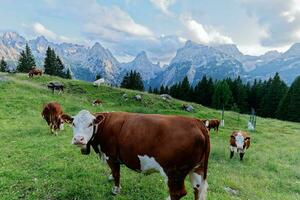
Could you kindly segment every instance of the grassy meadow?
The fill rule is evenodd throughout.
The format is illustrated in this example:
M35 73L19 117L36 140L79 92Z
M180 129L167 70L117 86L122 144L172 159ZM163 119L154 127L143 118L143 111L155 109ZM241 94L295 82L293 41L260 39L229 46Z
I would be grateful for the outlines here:
M23 199L59 199L138 200L159 200L164 199L168 196L167 189L163 179L158 173L146 176L132 171L123 166L121 170L121 180L122 190L119 196L111 196L111 190L113 183L108 181L109 168L99 160L97 155L93 152L88 156L81 155L80 150L71 145L72 131L69 126L65 126L65 130L59 132L58 136L52 135L46 123L41 117L42 105L53 100L60 103L66 113L73 115L85 108L92 112L99 111L120 111L185 115L201 118L220 118L222 112L194 104L195 111L191 113L186 112L181 109L182 101L176 100L165 102L160 97L155 95L105 86L95 87L90 83L72 80L65 80L55 77L46 76L30 79L24 74L9 75L4 73L0 73L0 200ZM251 148L245 153L244 161L240 162L237 156L229 160L229 134L236 129L246 130L247 126L248 115L241 115L238 123L238 114L233 112L225 112L225 127L221 127L218 134L211 132L211 150L208 173L208 199L213 200L300 200L300 124L270 119L257 118L257 131L251 133ZM66 87L65 92L59 95L47 89L46 84L53 80L61 81ZM184 200L193 199L193 191L187 178L186 185L188 193ZM90 103L96 98L100 98L104 102L103 106L93 107ZM143 94L143 102L137 102L132 97L136 94ZM224 188L233 188L237 194L228 193ZM126 92L130 98L125 102L122 96Z

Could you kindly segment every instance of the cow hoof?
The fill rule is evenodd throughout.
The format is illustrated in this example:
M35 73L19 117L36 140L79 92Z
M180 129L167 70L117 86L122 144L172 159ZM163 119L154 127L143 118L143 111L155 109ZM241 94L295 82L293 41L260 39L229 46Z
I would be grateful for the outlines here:
M111 173L108 178L109 181L113 181L114 179L114 178Z
M121 187L114 186L112 189L112 194L114 195L118 195L121 191Z

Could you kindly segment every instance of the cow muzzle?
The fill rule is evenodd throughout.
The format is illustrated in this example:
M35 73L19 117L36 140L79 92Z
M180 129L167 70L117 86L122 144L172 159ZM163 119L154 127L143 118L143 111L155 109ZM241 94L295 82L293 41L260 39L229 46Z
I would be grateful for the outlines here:
M86 145L86 144L85 140L83 136L75 136L73 139L72 143L75 145L82 146L82 145Z

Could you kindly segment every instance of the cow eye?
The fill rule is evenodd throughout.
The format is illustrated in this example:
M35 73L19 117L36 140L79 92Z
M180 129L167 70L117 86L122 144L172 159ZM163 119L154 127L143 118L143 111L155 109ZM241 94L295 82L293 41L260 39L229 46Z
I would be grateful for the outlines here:
M92 123L91 123L87 126L90 127L94 124Z

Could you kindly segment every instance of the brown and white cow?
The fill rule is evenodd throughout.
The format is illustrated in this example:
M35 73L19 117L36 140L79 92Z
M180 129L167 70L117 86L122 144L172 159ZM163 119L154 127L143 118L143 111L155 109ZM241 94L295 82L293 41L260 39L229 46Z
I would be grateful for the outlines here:
M93 106L97 106L102 104L103 102L99 99L95 99L92 103Z
M208 132L201 120L187 117L150 114L141 114L121 112L98 113L92 114L88 110L83 110L73 117L68 116L68 121L72 122L73 128L73 135L72 144L76 145L81 148L83 154L90 154L90 146L92 146L96 153L106 160L111 170L114 181L113 194L118 194L120 191L120 164L124 164L129 168L138 172L146 173L150 173L154 171L158 172L164 177L169 188L169 199L174 200L179 200L188 193L185 191L184 181L187 175L189 175L196 200L205 200L208 185L206 180L209 154L210 150L210 141Z
M248 133L241 131L233 131L233 132L230 137L230 160L234 155L234 153L239 153L240 155L240 159L242 162L245 152L245 150L249 148L250 146L250 137L248 134Z
M213 129L218 132L219 127L220 123L220 120L216 119L211 119L213 120L202 120L205 125L208 129L210 131L212 129Z
M43 76L42 75L43 73L41 69L34 68L30 70L28 74L29 78L31 78L35 75Z
M59 103L55 102L52 102L45 105L44 104L43 110L41 114L44 119L45 119L51 130L51 132L57 135L57 131L59 130L63 130L63 125L66 120L65 117L66 117L63 113L62 109Z

